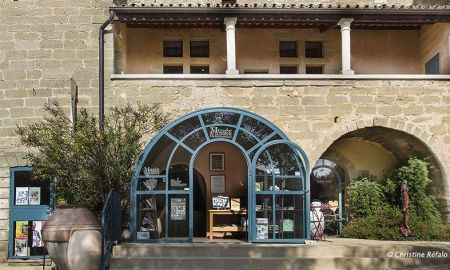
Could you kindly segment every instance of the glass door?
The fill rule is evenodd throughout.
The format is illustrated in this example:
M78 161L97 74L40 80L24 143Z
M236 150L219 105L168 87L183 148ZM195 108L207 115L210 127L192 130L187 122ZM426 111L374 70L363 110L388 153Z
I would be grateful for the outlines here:
M253 242L302 242L309 237L309 187L309 166L306 156L302 149L290 141L276 140L268 143L258 150L253 159L252 166L252 206L250 235Z

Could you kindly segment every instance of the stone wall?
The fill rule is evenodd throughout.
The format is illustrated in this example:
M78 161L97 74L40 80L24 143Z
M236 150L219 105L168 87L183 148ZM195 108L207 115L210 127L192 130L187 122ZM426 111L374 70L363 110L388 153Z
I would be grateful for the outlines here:
M368 126L382 126L404 131L415 136L429 146L444 166L448 168L450 164L450 90L448 81L416 80L169 80L127 81L119 80L112 82L112 96L108 97L109 104L118 104L139 102L144 103L160 102L166 110L172 112L173 119L198 109L224 106L240 108L251 111L267 118L278 126L293 140L305 149L313 164L332 142L349 131ZM445 172L450 176L450 168Z
M96 107L98 103L98 31L100 24L106 20L108 12L107 7L111 5L113 1L85 0L70 1L62 0L6 0L0 2L0 261L4 260L7 256L9 205L9 168L13 166L24 165L23 154L26 150L19 146L19 140L15 134L16 125L25 125L42 119L43 113L42 105L50 99L57 98L62 105L69 111L70 103L70 77L74 78L80 88L80 106ZM107 58L112 59L112 45L109 40L106 53ZM111 73L112 65L108 65L107 72Z

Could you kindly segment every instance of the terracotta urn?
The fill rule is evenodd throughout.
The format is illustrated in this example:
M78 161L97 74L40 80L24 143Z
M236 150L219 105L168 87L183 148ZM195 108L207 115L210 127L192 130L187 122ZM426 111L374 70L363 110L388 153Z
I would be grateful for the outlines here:
M49 255L55 263L59 270L75 270L82 269L87 270L92 269L99 270L101 261L101 234L99 222L93 213L87 208L71 206L57 207L54 212L45 223L42 229L42 237Z

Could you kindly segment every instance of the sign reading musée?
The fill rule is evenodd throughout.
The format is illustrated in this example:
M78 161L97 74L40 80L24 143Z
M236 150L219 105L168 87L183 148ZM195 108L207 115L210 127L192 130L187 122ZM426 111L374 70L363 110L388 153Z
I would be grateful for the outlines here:
M309 237L309 226L306 215L309 202L307 180L309 170L306 156L301 148L289 140L285 134L273 124L260 116L244 110L227 108L212 108L191 113L173 122L161 130L147 145L143 155L136 167L136 171L132 181L130 221L131 225L132 240L138 242L181 241L193 241L195 237L224 238L236 238L252 242L302 242ZM217 204L218 198L228 203Z

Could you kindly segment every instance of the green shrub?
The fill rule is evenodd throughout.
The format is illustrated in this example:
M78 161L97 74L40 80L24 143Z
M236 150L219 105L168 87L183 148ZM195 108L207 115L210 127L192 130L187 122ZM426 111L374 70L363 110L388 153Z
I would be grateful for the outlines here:
M399 198L397 201L401 206L400 197L400 187L402 182L406 179L409 190L409 196L410 200L409 205L409 209L416 212L418 216L425 220L434 219L441 216L438 210L438 206L436 200L431 195L427 194L426 189L431 182L431 181L428 177L429 170L428 169L428 163L425 161L415 157L409 159L406 164L393 171L392 176L393 180L396 181L398 187L393 194L387 196Z
M143 135L158 131L167 121L167 115L163 113L158 105L148 106L139 106L135 109L129 105L122 107L113 107L105 118L104 129L99 130L97 117L89 113L85 109L81 109L75 128L70 119L56 102L44 105L47 115L43 121L23 127L19 127L17 131L21 138L22 143L30 148L27 158L33 168L33 173L36 178L45 180L52 179L57 179L55 192L59 203L73 205L84 205L96 212L100 209L110 188L118 190L125 198L123 207L127 209L130 184L136 162L139 157L142 147L141 142Z
M428 176L428 163L418 158L410 158L405 165L393 170L389 178L381 185L374 181L368 179L356 180L348 187L347 191L348 200L350 207L352 219L343 229L341 236L355 238L387 240L398 240L402 239L399 228L403 220L401 196L401 185L404 179L408 182L409 192L409 220L408 224L411 230L411 237L416 240L433 241L450 241L450 225L445 222L438 210L436 202L432 196L426 193L426 187L431 182Z
M341 237L352 238L383 240L400 240L399 226L401 225L402 215L400 209L387 205L381 205L372 211L369 215L352 219L347 225L342 228Z
M364 217L370 215L383 204L384 196L380 184L367 178L364 178L360 180L356 180L351 183L347 189L348 200L351 212L354 217Z
M411 230L412 236L415 240L432 241L450 241L450 224L446 224L440 217L437 217L429 219L424 219L419 215L416 214L414 210L410 214L409 222L408 223Z

